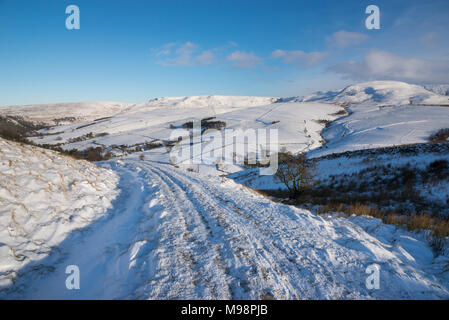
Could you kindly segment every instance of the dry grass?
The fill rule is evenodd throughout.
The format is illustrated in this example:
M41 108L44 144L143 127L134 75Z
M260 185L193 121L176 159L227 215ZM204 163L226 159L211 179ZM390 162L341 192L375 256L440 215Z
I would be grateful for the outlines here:
M345 213L352 215L363 215L372 216L378 218L383 218L384 215L383 212L376 208L366 205L359 203L354 203L356 204L352 204L346 209Z
M383 223L393 225L405 227L410 231L421 231L428 230L432 233L429 238L429 243L437 254L441 252L444 248L445 239L449 236L449 220L443 217L433 217L427 213L419 214L414 214L410 216L401 215L395 212L389 211L384 211L374 207L358 203L352 204L348 206L342 203L332 203L320 206L317 210L317 214L340 212L350 215L362 216L361 215L369 216L381 219Z
M337 203L331 202L324 205L321 205L317 210L317 214L321 214L329 212L344 212L346 207L343 203Z
M446 129L441 129L429 137L429 141L433 143L438 143L447 142L449 138L449 128L444 128Z
M383 220L386 224L394 225L398 226L407 224L406 223L406 218L403 216L393 213L386 215Z
M415 214L409 217L407 224L408 229L413 231L416 230L430 230L434 224L434 219L432 219L429 215L425 213L426 214L421 214L419 215Z

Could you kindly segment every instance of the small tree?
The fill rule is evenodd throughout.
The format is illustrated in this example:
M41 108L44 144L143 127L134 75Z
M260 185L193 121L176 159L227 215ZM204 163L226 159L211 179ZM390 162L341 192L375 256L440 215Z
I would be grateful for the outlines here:
M299 195L304 189L312 187L313 183L313 172L315 168L314 164L306 159L306 154L301 154L296 156L288 152L282 152L278 154L279 166L274 178L285 185L290 193L290 197L293 198Z

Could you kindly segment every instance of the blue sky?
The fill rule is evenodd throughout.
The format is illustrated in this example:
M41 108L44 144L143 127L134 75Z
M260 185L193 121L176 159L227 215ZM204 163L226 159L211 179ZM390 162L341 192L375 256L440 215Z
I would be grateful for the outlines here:
M313 91L340 88L355 82L379 79L403 80L414 83L449 83L449 1L384 0L302 0L292 1L238 0L177 1L117 0L62 0L44 1L0 0L0 105L87 101L107 101L142 102L153 97L220 94L227 95L291 96L305 94ZM381 15L381 30L369 30L365 28L366 7L371 4L378 5ZM66 30L66 7L73 4L80 8L80 30Z

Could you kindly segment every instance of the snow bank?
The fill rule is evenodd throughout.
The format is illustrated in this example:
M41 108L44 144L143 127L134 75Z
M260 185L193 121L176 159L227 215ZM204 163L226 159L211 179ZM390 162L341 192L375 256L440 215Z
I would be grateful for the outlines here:
M9 285L13 282L18 270L31 261L39 260L48 255L51 249L65 239L70 232L83 227L105 214L106 210L112 206L111 202L117 195L116 185L118 181L118 176L110 170L102 169L86 161L78 161L47 150L15 143L0 139L0 287Z

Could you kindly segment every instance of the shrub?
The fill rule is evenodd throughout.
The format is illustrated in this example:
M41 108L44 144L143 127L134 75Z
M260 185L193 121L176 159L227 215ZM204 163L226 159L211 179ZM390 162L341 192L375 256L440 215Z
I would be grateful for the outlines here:
M145 158L144 154L140 154L139 156L139 160L144 161L145 159Z
M103 156L102 155L102 148L100 147L96 147L98 148L91 148L87 150L87 160L90 161L100 161L104 160Z
M313 187L313 173L314 167L313 162L307 161L305 153L295 156L288 152L282 152L278 154L279 164L278 170L274 176L276 180L284 184L289 191L291 199L297 196L304 190Z
M429 137L429 141L433 143L440 143L448 141L449 135L449 128L444 128L446 129L441 129Z

